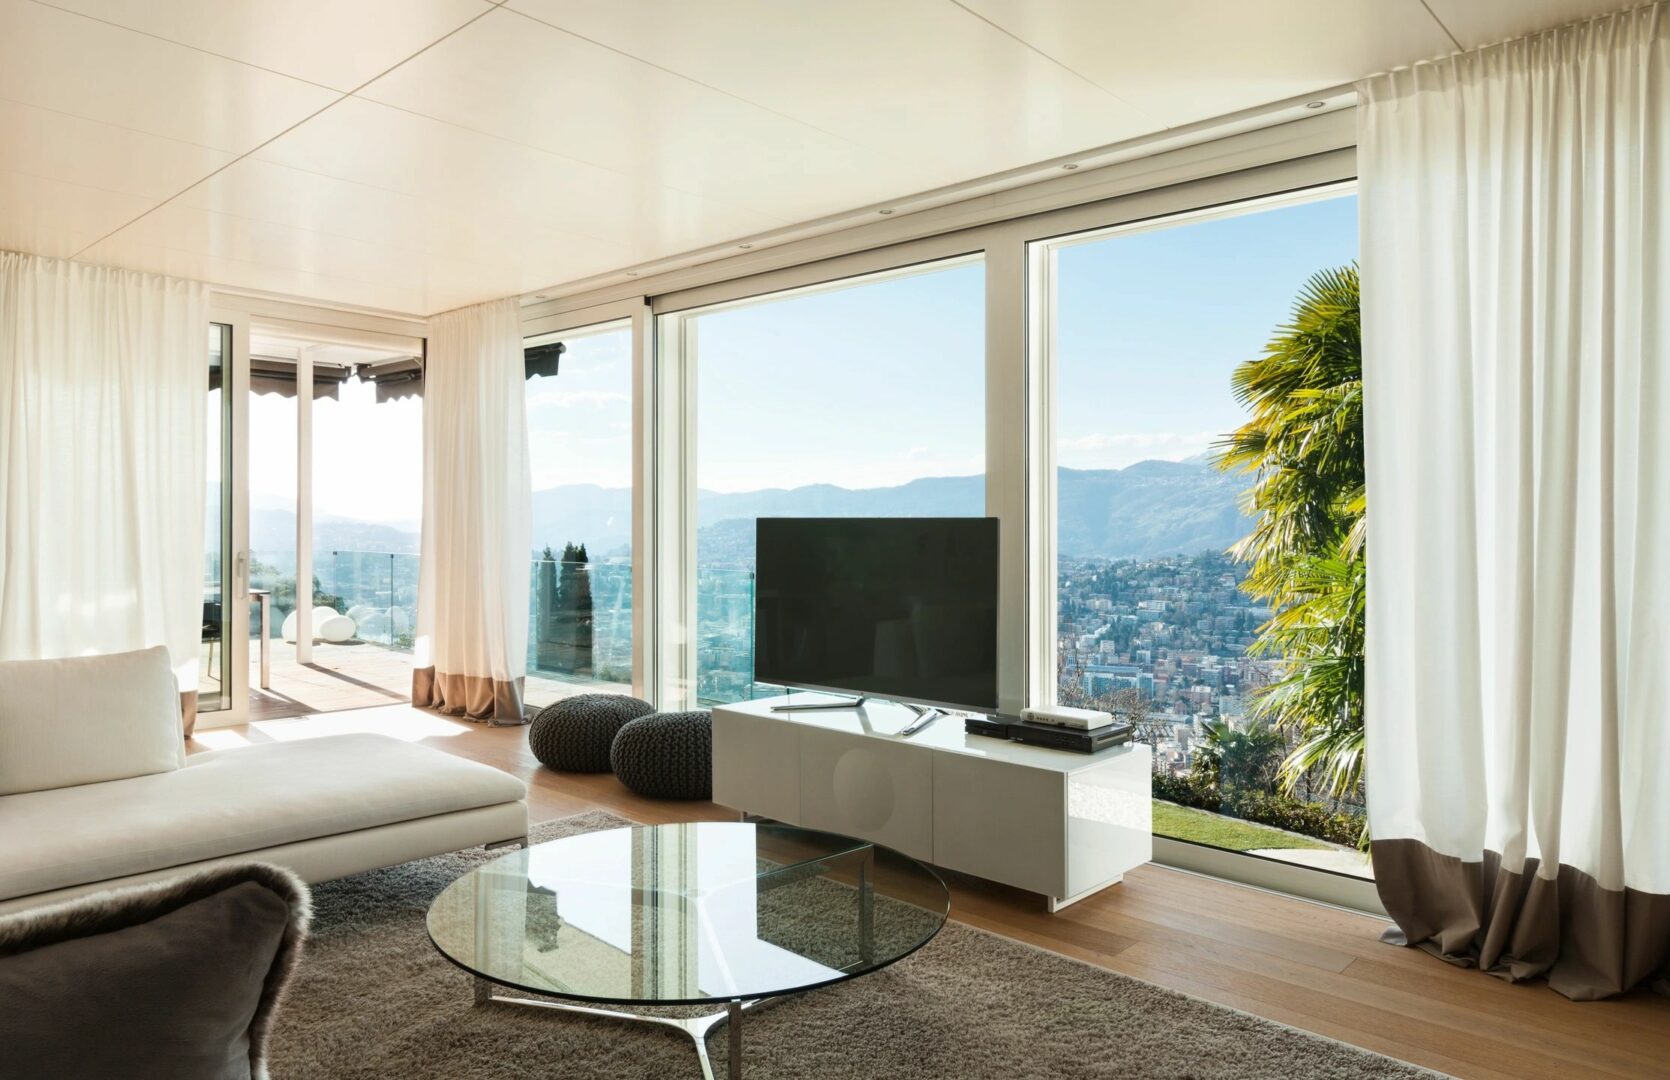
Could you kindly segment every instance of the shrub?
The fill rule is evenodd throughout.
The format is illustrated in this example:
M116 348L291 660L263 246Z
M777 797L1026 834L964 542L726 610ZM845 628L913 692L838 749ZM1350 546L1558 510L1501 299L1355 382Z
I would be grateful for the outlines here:
M1364 832L1365 820L1361 814L1332 810L1325 806L1270 792L1233 793L1227 800L1221 792L1197 775L1179 777L1156 773L1152 778L1152 795L1163 800L1297 833L1344 846L1357 847Z

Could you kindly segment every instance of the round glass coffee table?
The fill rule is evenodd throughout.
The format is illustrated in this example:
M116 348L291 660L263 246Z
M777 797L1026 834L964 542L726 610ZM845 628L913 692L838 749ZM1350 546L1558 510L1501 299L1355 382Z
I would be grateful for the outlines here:
M897 851L842 836L780 825L715 822L622 828L567 837L500 856L462 876L439 894L426 915L430 939L443 956L475 976L475 1003L495 1002L638 1020L677 1028L693 1038L703 1077L714 1078L704 1039L710 1029L728 1023L728 1077L741 1078L742 1013L766 1001L862 976L900 960L934 938L949 912L949 890L934 871ZM643 1015L598 1006L681 1006L722 1005L724 1010L688 1018ZM503 995L499 987L566 999L560 1002Z

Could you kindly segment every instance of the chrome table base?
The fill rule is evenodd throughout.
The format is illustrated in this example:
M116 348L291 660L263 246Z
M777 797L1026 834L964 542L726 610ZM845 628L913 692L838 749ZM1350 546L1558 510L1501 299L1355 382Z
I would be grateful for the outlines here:
M681 1031L693 1041L703 1080L717 1080L706 1046L706 1036L717 1025L728 1024L728 1045L727 1080L742 1080L742 1016L744 1012L773 999L759 999L729 1003L725 1011L689 1018L653 1016L548 1000L505 996L495 993L495 984L477 976L474 980L474 1000L477 1005L492 1003L542 1008L593 1016L655 1024Z

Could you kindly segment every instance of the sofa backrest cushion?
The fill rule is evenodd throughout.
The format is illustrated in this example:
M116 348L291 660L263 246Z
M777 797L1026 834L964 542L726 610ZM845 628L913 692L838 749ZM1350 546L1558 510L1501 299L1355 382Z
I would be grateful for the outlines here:
M72 658L0 662L0 795L100 782L175 770L185 765L179 694L166 648L157 647L133 652Z
M113 1077L166 1077L172 1080L250 1080L266 1076L265 1047L278 1002L299 958L308 918L308 891L290 871L259 863L230 864L152 885L114 890L0 919L0 1075L78 1080Z

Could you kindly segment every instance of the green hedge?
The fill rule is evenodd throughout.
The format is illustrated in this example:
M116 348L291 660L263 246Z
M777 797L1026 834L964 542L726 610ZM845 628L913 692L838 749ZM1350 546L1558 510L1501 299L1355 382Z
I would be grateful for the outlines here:
M1294 832L1350 847L1358 847L1364 832L1365 821L1363 815L1331 810L1321 805L1270 792L1246 792L1230 793L1228 798L1218 789L1195 778L1155 774L1152 779L1152 792L1155 797L1187 806Z

